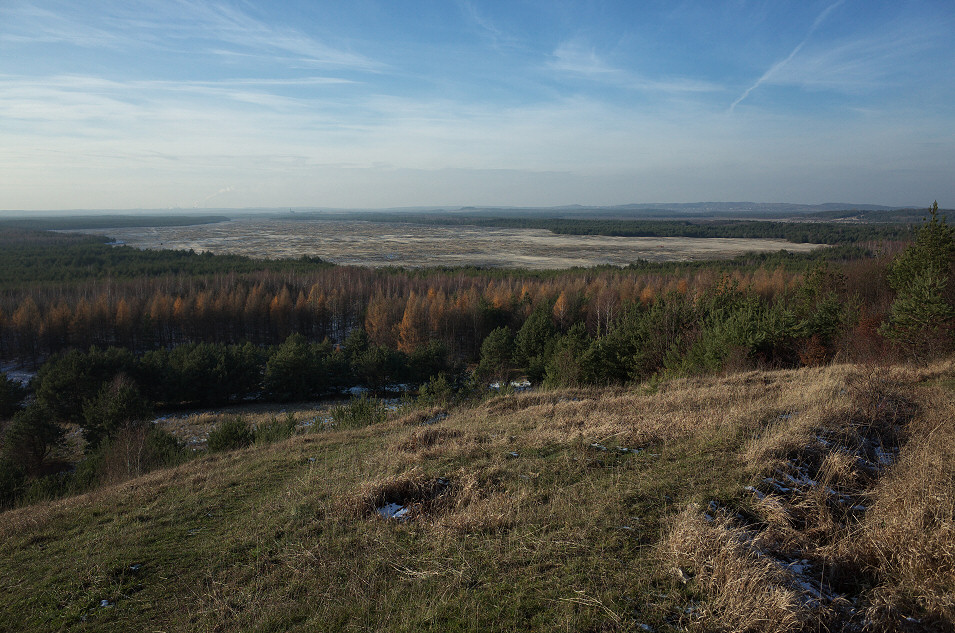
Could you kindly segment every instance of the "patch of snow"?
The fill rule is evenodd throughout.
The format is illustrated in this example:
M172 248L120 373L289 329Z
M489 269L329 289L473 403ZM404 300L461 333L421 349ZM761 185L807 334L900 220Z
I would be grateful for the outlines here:
M771 477L763 478L763 483L771 486L781 493L786 494L790 493L792 489L784 486L782 483Z
M0 365L0 369L9 379L24 385L30 382L36 375L36 371L30 371L14 363L7 363Z
M803 559L801 560L794 561L786 566L790 571L798 575L806 575L812 571L812 567L808 560Z
M396 503L389 503L386 505L376 509L377 513L383 518L388 519L394 519L398 521L405 521L409 512L408 508Z
M796 474L800 476L797 478L790 474L777 469L775 473L790 483L799 486L804 486L815 487L818 482L810 478L804 467L796 467Z
M896 460L897 456L896 451L886 451L882 446L876 446L874 449L874 453L879 464L883 466L891 465Z
M518 391L524 391L530 389L532 385L529 380L524 379L519 381L512 381L508 383L510 387ZM500 390L502 386L501 382L497 381L489 384L489 388L493 390Z

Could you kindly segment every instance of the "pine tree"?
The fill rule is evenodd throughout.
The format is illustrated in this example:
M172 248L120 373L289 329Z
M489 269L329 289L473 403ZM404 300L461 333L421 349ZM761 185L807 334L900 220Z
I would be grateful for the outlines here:
M882 330L885 336L899 343L916 358L924 358L950 349L952 342L952 328L955 323L955 290L953 286L952 267L955 262L955 229L947 225L944 218L939 218L937 201L931 209L931 217L919 230L914 243L899 255L891 266L888 276L889 285L897 292L889 318L883 325Z

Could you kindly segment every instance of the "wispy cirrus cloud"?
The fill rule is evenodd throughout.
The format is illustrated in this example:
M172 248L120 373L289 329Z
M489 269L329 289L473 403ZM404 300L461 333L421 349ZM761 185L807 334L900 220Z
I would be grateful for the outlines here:
M491 46L496 49L515 44L517 40L513 35L507 32L485 14L470 0L457 0L457 4L461 12L468 22L483 38L490 42Z
M721 86L708 81L702 81L689 78L673 77L651 78L611 65L597 53L594 47L588 46L577 40L570 40L562 43L553 51L551 58L547 65L550 70L560 73L574 75L591 81L614 85L618 87L647 92L676 93L710 92L724 90Z
M755 90L769 80L783 68L790 63L809 41L813 34L818 28L833 11L843 4L845 0L838 0L825 8L816 18L805 36L788 55L787 57L775 63L754 83L750 86L730 105L729 110L731 112Z
M300 110L308 108L312 100L279 94L271 90L276 87L301 87L330 86L353 83L346 79L314 76L284 79L272 78L242 78L204 81L200 80L117 80L85 75L63 75L37 78L6 75L0 77L0 117L24 120L98 118L119 114L119 111L144 114L173 106L182 107L189 105L185 98L192 97L195 110L224 108L230 102L241 102L266 106L282 110Z
M179 0L177 20L184 14L195 19L200 29L194 36L217 40L248 50L268 51L288 55L300 62L323 66L348 68L362 70L382 70L382 64L361 54L335 47L296 29L269 24L257 19L233 5L221 2L203 2L197 3Z
M42 44L65 42L75 46L94 48L115 48L129 42L129 38L122 32L116 32L104 26L97 26L83 20L75 19L71 12L57 11L21 2L7 5L0 5L0 21L6 25L0 32L0 43L23 44L37 43Z
M578 40L570 40L561 43L552 53L552 58L548 64L551 69L556 71L603 79L616 77L621 79L625 77L625 72L610 65L597 54L595 48L586 45Z
M925 53L944 37L944 30L941 26L917 22L903 24L894 24L890 31L850 38L845 38L817 47L804 49L803 54L765 80L777 85L796 85L811 89L829 89L844 92L852 92L885 87L895 81L911 81L912 59Z
M365 71L381 71L385 65L360 53L336 46L293 27L264 22L236 5L226 2L173 0L161 3L127 2L99 2L95 11L79 5L50 8L21 3L0 8L0 18L11 26L0 32L0 41L16 44L60 42L91 48L135 50L142 47L173 50L184 42L209 42L208 53L277 59L315 67L338 68Z

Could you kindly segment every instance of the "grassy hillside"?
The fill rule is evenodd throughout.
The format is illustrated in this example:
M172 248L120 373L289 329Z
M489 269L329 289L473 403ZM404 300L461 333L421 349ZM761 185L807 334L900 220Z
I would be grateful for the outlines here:
M676 381L640 390L566 390L501 396L467 409L407 409L368 427L316 431L268 446L208 456L83 496L0 513L0 629L23 631L199 630L204 631L499 631L844 630L947 630L955 620L955 395L950 386L955 370L946 365L927 369L839 366ZM388 519L378 511L387 506L402 516Z

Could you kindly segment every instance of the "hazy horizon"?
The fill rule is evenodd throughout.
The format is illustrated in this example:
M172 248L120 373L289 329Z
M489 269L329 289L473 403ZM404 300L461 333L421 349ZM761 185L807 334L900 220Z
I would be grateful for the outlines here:
M759 209L770 211L777 207L794 207L796 215L816 207L820 210L927 209L932 205L884 205L873 203L850 203L828 202L816 204L807 204L794 202L714 201L697 201L686 203L662 202L640 203L628 203L604 206L572 204L540 206L523 205L519 206L505 205L429 205L394 207L326 207L308 206L290 207L286 206L268 207L233 207L101 208L48 209L0 209L0 216L32 215L109 214L174 214L178 213L208 215L220 213L245 214L266 213L304 213L420 212L448 212L473 210L532 211L562 210L605 211L647 208L653 210L671 211L676 214L683 212L690 214L685 208L706 205L738 205L740 210Z
M254 208L392 209L406 207L620 205L642 200L759 200L769 203L863 200L886 206L955 206L955 75L955 53L949 44L955 28L955 10L944 0L889 1L821 0L806 2L639 2L556 3L533 0L499 3L459 0L444 3L314 2L105 1L90 5L43 0L9 0L0 11L0 209L22 211Z

